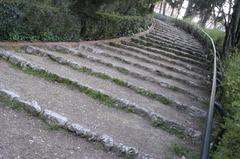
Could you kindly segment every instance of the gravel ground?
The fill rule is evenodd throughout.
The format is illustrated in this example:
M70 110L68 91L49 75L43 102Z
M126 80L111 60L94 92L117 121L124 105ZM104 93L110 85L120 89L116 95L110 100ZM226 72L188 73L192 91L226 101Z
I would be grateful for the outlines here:
M96 144L89 143L83 139L72 134L66 131L61 129L57 130L51 130L48 125L41 120L26 113L22 111L13 110L7 107L4 107L4 104L0 103L0 140L0 159L117 159L118 157L114 154L105 152L100 145Z

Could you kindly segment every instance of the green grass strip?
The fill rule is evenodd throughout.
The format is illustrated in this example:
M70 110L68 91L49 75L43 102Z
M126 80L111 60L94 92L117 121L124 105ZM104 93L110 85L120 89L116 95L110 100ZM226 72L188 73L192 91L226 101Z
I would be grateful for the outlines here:
M22 69L21 66L17 65L12 65L16 68L19 69L28 74L43 78L49 81L53 81L64 84L67 86L71 86L72 88L76 88L81 92L95 99L108 106L113 106L114 104L114 99L107 95L100 93L102 92L95 91L87 87L83 86L81 86L70 80L65 78L60 77L54 74L48 73L46 71L42 70L36 70L38 71L31 69L33 68L26 68Z
M144 96L149 97L158 101L166 105L169 105L173 103L173 101L165 97L159 95L151 91L146 90L141 88L138 88L134 86L132 86L126 82L116 78L113 78L108 75L104 73L102 73L96 72L89 68L83 67L78 68L78 69L69 65L68 62L62 62L64 63L60 63L73 68L74 69L82 73L86 73L86 74L100 78L104 80L108 80L120 86L122 86L128 88L129 88L140 94ZM49 58L58 63L60 62L51 57ZM123 72L125 72L124 70Z

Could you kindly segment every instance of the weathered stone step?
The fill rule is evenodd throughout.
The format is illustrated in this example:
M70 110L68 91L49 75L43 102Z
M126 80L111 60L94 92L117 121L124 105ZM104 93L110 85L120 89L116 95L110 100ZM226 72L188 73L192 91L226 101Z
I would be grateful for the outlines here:
M185 31L180 28L177 28L177 27L173 25L157 19L155 17L153 20L153 27L158 29L163 30L174 32L181 34L183 34L184 37L193 38L194 38L193 36L189 34Z
M3 82L4 85L12 89L24 93L20 95L27 98L29 97L39 102L44 109L50 109L67 117L71 121L76 122L98 134L104 134L106 133L113 138L116 143L123 143L131 146L137 148L139 151L140 155L149 154L153 157L166 154L163 152L168 152L169 147L165 144L172 144L172 141L181 142L180 140L173 136L159 129L152 128L149 124L137 116L114 109L114 108L102 106L100 103L97 103L90 98L80 93L76 90L71 90L61 85L54 83L50 83L44 80L28 75L27 75L15 70L12 74L9 69L4 77L11 76L6 79L11 79L10 81L4 79ZM166 143L163 145L158 143L163 143L163 137ZM21 79L23 79L27 82L22 83ZM5 67L1 73L7 70Z
M162 25L158 21L158 24L153 26L154 29L164 33L167 35L169 34L172 38L176 38L175 37L182 39L181 38L187 41L196 43L197 44L200 46L202 45L199 45L199 41L198 41L191 35L187 33L183 30L177 28L173 28L171 25L164 23L166 24Z
M132 78L124 74L115 71L110 68L96 64L91 64L91 61L87 61L87 59L83 59L70 56L72 55L64 54L59 54L61 53L47 51L39 48L33 47L28 47L26 52L33 54L38 54L42 56L49 56L49 58L53 60L58 62L60 64L67 65L72 68L88 74L102 79L111 81L115 84L128 88L134 91L139 94L146 96L161 102L161 103L166 104L174 108L178 111L183 112L187 114L195 117L198 116L205 116L206 112L194 106L191 106L183 104L175 99L171 97L171 98L165 96L166 93L162 94L157 93L159 92L154 92L155 90L154 88L152 91L151 87L156 88L156 87L148 84L146 86L145 81L141 81L137 79ZM201 97L197 96L190 96L192 99L206 102L206 100ZM189 99L185 97L180 97L182 99L184 98ZM87 70L85 71L82 70Z
M142 54L137 53L133 51L129 51L129 49L122 49L117 47L117 44L113 43L106 44L102 43L97 43L96 46L100 48L109 52L111 52L116 55L120 56L123 58L127 57L131 57L138 60L142 62L148 63L155 66L163 68L168 69L168 71L171 71L179 73L195 79L204 80L206 80L206 76L205 78L204 76L188 70L183 67L179 67L170 63L169 63L164 60L160 62L157 60L149 59L148 57L144 56L142 56ZM113 46L116 45L116 47ZM121 45L120 43L119 45Z
M159 40L155 39L148 34L144 35L146 36L140 36L140 38L143 38L141 39L146 40L155 44L156 44L166 47L173 48L175 50L179 50L185 53L186 53L190 54L186 56L193 57L191 56L199 58L201 61L201 59L205 59L205 62L207 57L205 54L203 51L204 50L196 50L189 48L188 48L181 46L176 45L171 43L163 42Z
M195 87L193 86L203 85L207 83L204 79L198 80L200 79L194 79L178 73L170 71L164 68L162 68L156 67L150 64L142 62L140 62L134 58L128 57L124 57L124 58L115 53L111 52L106 53L106 51L100 50L97 48L91 46L85 45L80 45L78 49L81 52L88 51L94 54L96 54L96 56L101 56L105 57L111 61L111 59L119 61L123 63L131 65L136 67L153 73L162 77L163 77L179 81L186 84Z
M169 32L164 30L164 29L159 30L158 28L154 28L153 32L157 32L156 33L164 35L166 37L170 38L174 40L182 40L182 42L186 42L186 43L188 42L193 45L195 46L199 46L200 48L201 44L200 46L198 40L197 42L195 38L184 38L185 35L180 33L181 34L170 31Z
M6 87L19 93L20 96L25 99L34 99L44 109L50 109L55 112L62 114L72 123L78 123L82 126L89 129L89 132L96 132L96 135L101 134L109 137L109 147L107 148L111 149L112 137L114 142L131 145L133 147L137 147L141 156L148 154L152 157L157 158L157 156L166 155L170 150L171 144L176 143L181 143L181 140L159 129L152 128L152 127L138 116L123 112L110 107L106 107L101 104L82 94L75 90L71 90L59 84L45 81L44 79L38 78L15 70L4 64L1 68L1 74L5 73L1 83ZM23 83L21 79L26 80ZM168 143L162 144L164 142Z
M187 45L189 44L183 44L175 42L168 40L166 40L166 39L159 36L158 36L151 34L146 34L145 36L159 42L160 43L162 43L168 46L168 45L176 48L181 49L188 51L192 51L196 54L197 54L202 57L206 58L207 54L206 56L205 51L203 48L199 49L201 48L197 48Z
M176 39L182 39L184 41L188 41L193 44L196 44L200 46L199 44L199 40L198 42L193 36L191 36L188 34L184 32L172 30L166 30L165 27L160 28L156 27L153 27L153 30L162 34L166 35L171 38Z
M177 58L185 61L198 66L202 67L206 67L208 65L206 59L207 58L198 58L194 56L190 55L180 51L175 50L171 48L166 47L146 41L147 40L136 38L131 38L131 41L138 44L155 49L159 50L163 52L164 50L165 56L166 54L165 52L167 52L168 56L172 57L173 58Z
M70 87L75 87L79 90L88 95L110 106L117 107L144 117L166 131L174 133L175 135L195 138L195 137L199 139L201 133L193 129L198 127L197 123L191 123L190 121L196 122L190 117L185 116L171 108L160 104L160 103L150 100L142 96L136 94L128 89L117 86L108 81L103 80L80 72L67 67L37 56L33 55L21 54L20 59L22 61L26 61L21 58L27 59L26 66L34 66L32 68L38 71L40 67L40 70L52 75L59 82L64 83L64 81L68 81L67 83L73 85ZM92 90L96 95L89 94ZM40 75L45 73L37 72L41 74ZM10 62L14 61L10 59ZM18 57L14 57L15 59Z
M192 89L187 85L170 79L162 78L147 71L142 70L137 68L130 65L127 65L118 61L111 59L110 61L104 57L98 56L89 52L82 52L78 51L75 49L70 49L66 47L60 46L59 46L55 48L57 49L55 50L67 53L70 53L74 55L88 59L93 62L98 62L96 63L102 64L106 66L111 67L122 73L124 73L131 76L135 78L140 78L140 79L148 81L152 83L157 84L162 87L164 87L175 91L179 91L186 94L206 94L201 91L205 88L198 85L197 87L201 89ZM198 91L194 93L193 93L194 91Z
M0 120L0 133L0 137L1 141L0 145L1 149L0 150L1 158L6 159L21 158L23 159L32 158L62 158L74 159L81 157L81 158L96 159L121 159L115 153L103 151L100 144L92 144L79 137L60 129L53 130L45 123L40 119L36 117L31 116L27 113L23 111L19 111L9 108L7 104L0 102L0 113L1 111Z
M187 47L191 47L195 49L201 49L202 47L196 44L193 44L187 41L183 41L180 39L174 39L166 35L161 33L162 32L153 31L149 31L149 34L152 35L156 36L162 39L164 39L168 41L170 41L176 43L180 45L184 45L182 46L186 45Z
M202 69L191 65L185 62L181 61L177 59L174 59L170 58L160 55L156 55L156 54L146 50L136 47L133 46L134 44L135 43L131 43L132 46L122 43L110 42L109 45L113 46L113 47L122 49L131 51L144 56L153 60L161 61L161 63L167 62L172 64L180 67L192 72L197 74L206 76L208 72Z
M192 53L188 53L180 50L179 49L175 49L171 47L162 45L163 44L160 44L156 41L149 39L151 38L146 38L142 36L138 38L141 38L139 39L133 39L136 40L141 40L138 42L144 42L146 44L155 48L164 50L175 54L176 55L183 56L181 57L186 57L192 59L194 59L196 61L208 64L209 62L206 57L202 57Z
M162 31L159 31L155 29L150 29L149 33L150 32L151 33L156 33L156 35L164 38L167 39L175 41L177 41L188 44L189 45L191 45L198 48L202 48L202 47L199 41L195 40L196 39L188 40L183 40L180 36L179 38L178 33L173 36L169 36L169 34L171 35L172 31L171 33L163 33Z
M195 67L206 68L207 68L207 65L199 62L195 60L188 58L179 56L169 52L162 50L159 48L159 49L148 46L147 46L148 44L143 42L139 43L139 40L135 41L135 40L132 42L120 41L124 44L136 47L149 51L153 53L162 55L169 58L181 60L181 61L194 65Z

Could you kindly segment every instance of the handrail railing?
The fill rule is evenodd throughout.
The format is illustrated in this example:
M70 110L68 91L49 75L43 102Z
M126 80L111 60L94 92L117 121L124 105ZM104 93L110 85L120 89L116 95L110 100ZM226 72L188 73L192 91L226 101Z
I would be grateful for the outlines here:
M210 140L212 129L213 118L215 103L216 98L217 80L217 53L215 45L213 40L210 35L203 30L204 29L199 28L210 40L212 44L213 50L213 74L212 85L211 96L210 101L209 108L205 130L202 146L201 153L201 159L208 159L209 155L210 144Z
M201 152L201 159L208 159L209 155L210 148L214 148L218 143L224 132L224 129L218 133L218 134L214 142L212 147L210 147L212 127L213 123L214 107L219 112L221 116L226 116L226 114L221 106L217 101L220 100L223 94L223 86L222 82L223 78L221 61L220 56L217 52L216 47L212 38L212 37L201 28L197 27L199 29L197 29L190 25L192 24L188 24L183 21L166 16L161 15L159 14L155 14L155 18L163 21L172 23L186 31L196 37L199 41L208 45L208 43L205 38L201 35L200 34L204 33L204 35L206 35L208 39L210 39L213 50L213 60L212 58L213 66L213 70L212 85L211 94L208 113L207 118L204 135L203 138ZM217 97L216 92L218 92L218 96ZM177 25L179 24L180 26Z

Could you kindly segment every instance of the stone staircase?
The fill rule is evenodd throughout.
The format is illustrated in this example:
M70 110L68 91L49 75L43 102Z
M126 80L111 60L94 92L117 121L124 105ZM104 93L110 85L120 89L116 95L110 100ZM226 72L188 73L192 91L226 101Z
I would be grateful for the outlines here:
M198 153L203 129L203 123L206 116L210 85L207 67L211 64L207 59L204 47L190 35L179 29L157 20L153 20L153 26L146 32L128 38L80 43L75 47L64 45L28 45L21 47L14 47L7 49L0 49L0 96L7 104L9 102L29 108L33 112L48 122L52 122L80 136L79 140L87 139L91 143L101 143L103 150L110 151L123 158L152 158L161 159L178 157L173 151L174 145L185 145L192 151ZM39 107L36 108L36 102Z

